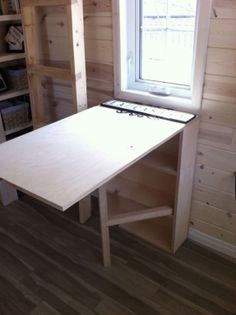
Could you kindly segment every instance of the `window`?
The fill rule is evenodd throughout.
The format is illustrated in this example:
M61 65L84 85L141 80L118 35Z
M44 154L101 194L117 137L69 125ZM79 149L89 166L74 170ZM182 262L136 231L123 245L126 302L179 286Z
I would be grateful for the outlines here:
M199 112L204 74L211 4L211 0L117 0L113 0L115 41L115 89L116 97L133 101L138 101L155 105L159 105L187 110L193 112Z

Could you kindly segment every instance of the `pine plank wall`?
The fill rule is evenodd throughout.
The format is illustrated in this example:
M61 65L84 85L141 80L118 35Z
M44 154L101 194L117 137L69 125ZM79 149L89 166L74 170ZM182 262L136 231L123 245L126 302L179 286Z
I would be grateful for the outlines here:
M235 35L236 23L236 1L228 0L214 0L211 22L204 90L202 104L202 111L200 131L199 135L191 220L190 224L192 229L202 232L236 246L236 204L234 188L234 173L236 169L236 39ZM113 97L113 52L112 13L111 0L84 0L84 14L87 80L88 94L88 103L90 107L102 101ZM44 27L42 24L42 37L48 44L48 51L43 51L44 59L53 58L64 62L68 59L65 42L66 38L65 28L66 22L63 18L63 10L56 13L50 10L43 15ZM48 110L50 115L55 115L59 118L69 114L68 105L70 101L69 88L65 82L57 82L56 88L52 91L49 84L42 87L45 95L45 104L53 102L55 112Z
M195 177L192 211L191 225L196 229L233 245L236 245L236 204L234 186L234 173L236 170L236 39L235 35L236 23L236 1L224 0L215 0L213 3L213 9L210 30L204 92L203 94L201 122L198 143L197 161Z

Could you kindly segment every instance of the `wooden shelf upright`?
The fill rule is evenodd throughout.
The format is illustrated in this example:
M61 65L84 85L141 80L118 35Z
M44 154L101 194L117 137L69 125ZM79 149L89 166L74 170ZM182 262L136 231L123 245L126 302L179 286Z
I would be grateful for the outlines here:
M73 113L79 112L87 108L87 103L86 77L85 64L84 37L83 10L82 0L22 0L21 3L22 16L25 39L26 59L28 71L32 109L33 124L35 128L42 127L45 123L44 103L42 89L42 79L46 78L63 80L69 82L72 88L72 99ZM40 8L47 7L59 7L63 6L65 10L67 25L67 43L69 55L69 59L68 66L58 66L56 62L45 63L40 54L41 37L40 36L40 25L42 17L39 16ZM58 51L62 48L58 46Z

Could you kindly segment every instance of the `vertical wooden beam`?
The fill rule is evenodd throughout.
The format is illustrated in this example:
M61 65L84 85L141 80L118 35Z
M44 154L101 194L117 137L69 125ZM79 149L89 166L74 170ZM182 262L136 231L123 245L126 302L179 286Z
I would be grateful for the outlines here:
M102 243L103 259L103 263L105 267L109 267L111 264L110 245L109 231L108 222L108 211L107 198L107 194L105 185L99 188L99 203L100 219L101 233Z
M0 180L0 199L1 203L5 206L9 204L14 201L18 200L18 197L16 189L11 185L2 180Z
M30 91L31 105L32 118L34 127L38 128L44 125L44 118L43 97L41 87L41 78L31 73L31 69L36 65L40 63L39 37L39 25L40 25L36 7L26 5L22 5L22 16L24 35L26 40L25 41L26 61L27 65L29 86Z
M72 84L72 92L73 104L74 112L79 112L87 108L87 94L86 73L85 58L84 35L83 10L83 4L82 0L78 0L71 5L67 6L68 37L68 42L70 61L71 74L75 75L75 80Z
M179 146L178 176L177 180L176 195L176 199L175 206L173 227L172 238L172 252L176 252L176 251L181 245L185 240L187 236L189 228L190 208L191 208L192 192L195 164L197 145L197 139L199 127L199 120L195 120L185 127L181 135Z
M84 224L91 216L91 196L89 195L83 199L79 201L79 220L81 224Z
M34 128L39 128L45 125L45 114L43 96L43 91L41 83L42 79L41 77L34 74L30 72L30 69L28 72L29 83L29 87L32 92L30 93L31 107L32 116L33 124Z

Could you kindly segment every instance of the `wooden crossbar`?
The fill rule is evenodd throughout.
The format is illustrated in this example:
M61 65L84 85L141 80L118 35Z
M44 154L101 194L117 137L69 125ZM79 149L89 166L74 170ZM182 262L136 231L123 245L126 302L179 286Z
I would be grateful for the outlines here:
M72 74L71 73L69 69L66 69L55 67L40 65L32 65L34 66L29 66L29 67L28 71L39 76L45 76L53 78L58 79L69 81L71 81L76 80L76 76Z
M21 7L28 6L32 7L41 6L52 6L69 5L73 5L71 4L76 3L76 0L42 0L21 0Z
M127 213L117 214L110 216L108 216L108 223L107 221L108 226L112 226L126 223L139 221L142 220L154 218L171 215L173 214L173 208L172 208L168 206L159 206L161 207L157 207L148 209L139 210L135 211L131 211Z

